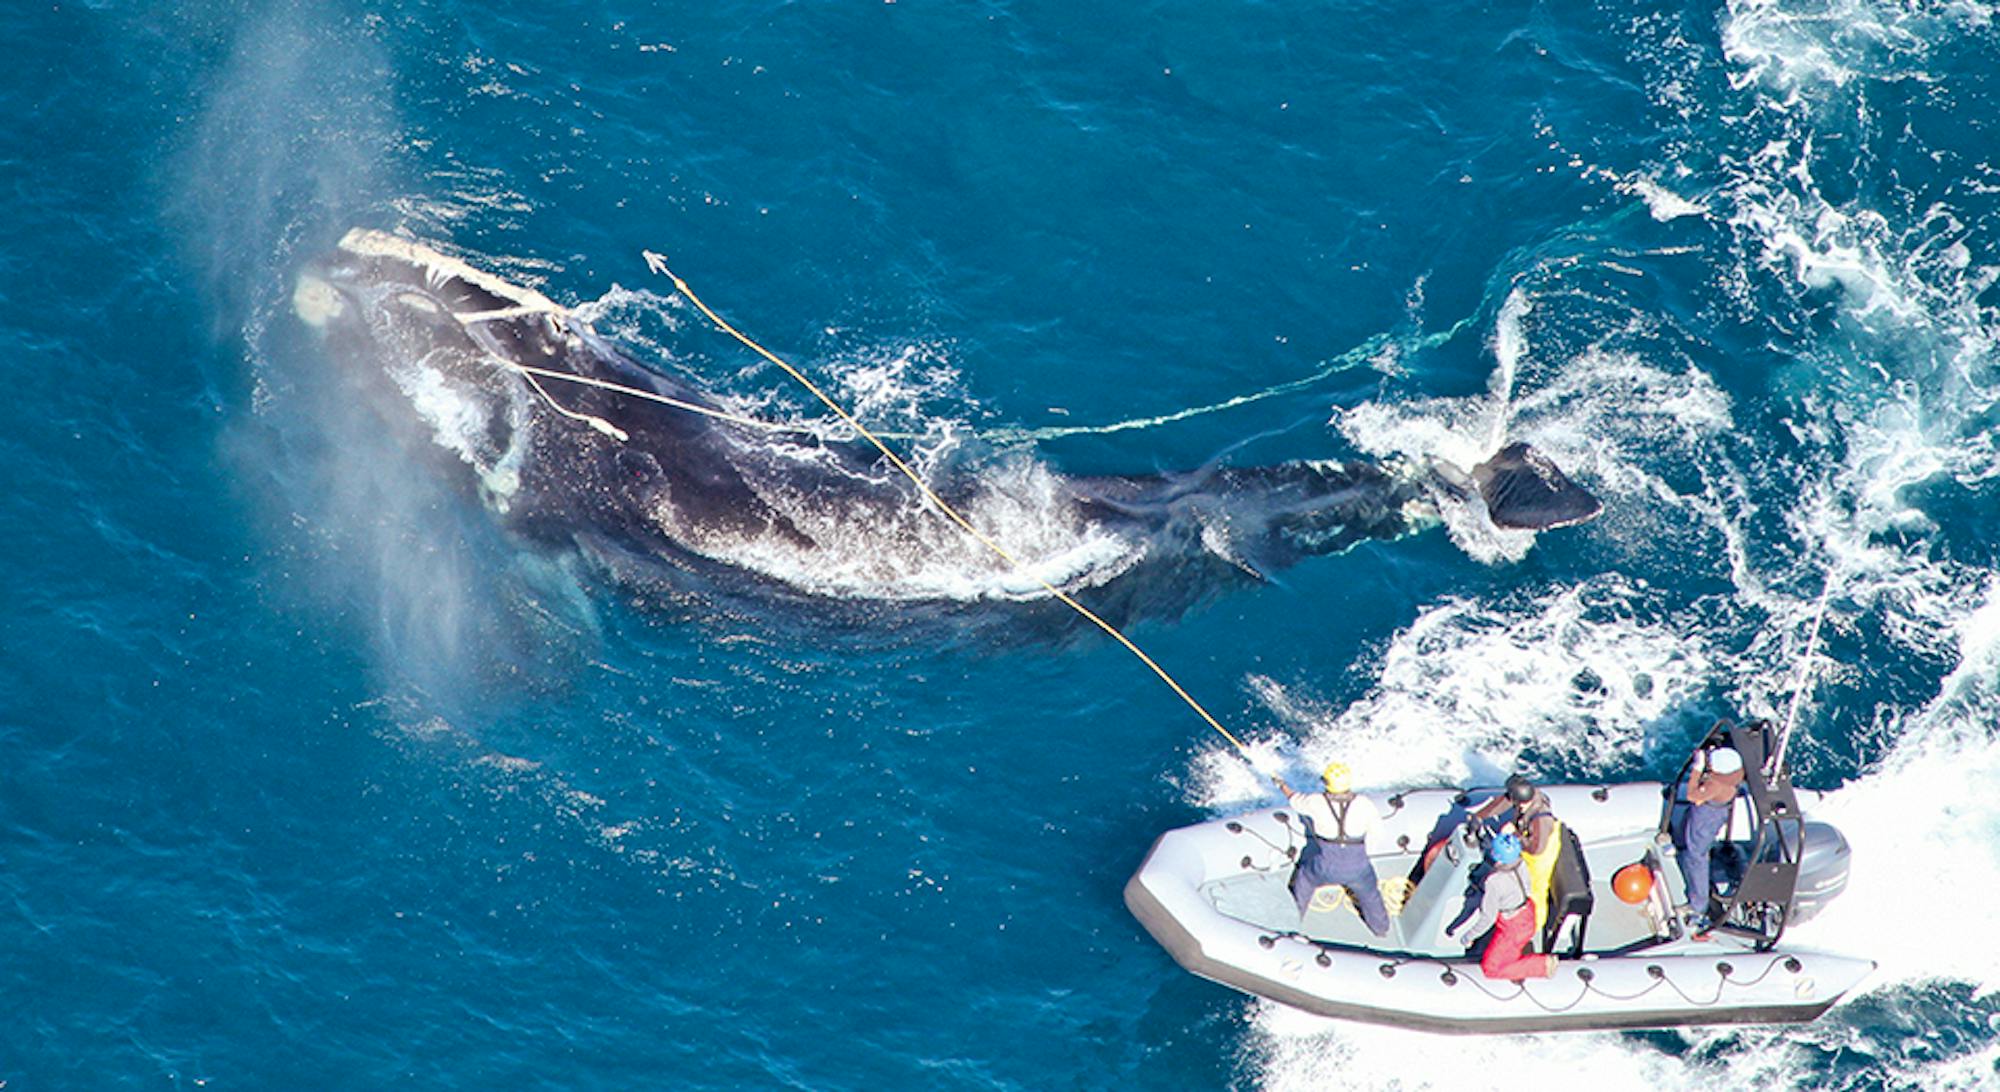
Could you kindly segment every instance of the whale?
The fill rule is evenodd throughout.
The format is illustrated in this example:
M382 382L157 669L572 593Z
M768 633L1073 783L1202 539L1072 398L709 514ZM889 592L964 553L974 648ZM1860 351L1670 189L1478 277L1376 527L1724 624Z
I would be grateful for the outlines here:
M1032 455L1003 451L970 470L949 457L925 466L930 486L1021 561L1003 565L933 511L875 449L820 424L765 420L665 367L650 366L576 310L416 239L357 227L297 273L290 306L405 450L473 493L508 535L538 546L584 552L623 574L736 573L795 594L853 599L1022 599L1129 580L1137 571L1170 572L1196 584L1222 573L1260 579L1299 560L1405 534L1436 522L1439 502L1480 505L1496 527L1534 531L1576 525L1598 514L1599 501L1528 444L1512 443L1468 471L1348 460L1318 460L1119 475L1063 475Z

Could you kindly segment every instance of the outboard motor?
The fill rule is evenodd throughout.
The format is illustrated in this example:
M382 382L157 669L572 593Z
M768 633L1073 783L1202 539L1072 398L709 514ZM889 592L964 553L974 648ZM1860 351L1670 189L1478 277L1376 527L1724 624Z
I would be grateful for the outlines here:
M1810 920L1843 891L1847 883L1851 861L1851 850L1846 840L1837 828L1823 822L1809 821L1804 824L1796 890L1789 912L1789 923L1796 924Z

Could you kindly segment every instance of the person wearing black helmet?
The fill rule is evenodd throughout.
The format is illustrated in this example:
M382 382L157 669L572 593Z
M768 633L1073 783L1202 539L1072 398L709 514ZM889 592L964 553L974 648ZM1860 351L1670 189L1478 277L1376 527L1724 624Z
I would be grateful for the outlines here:
M1557 861L1562 850L1562 824L1554 815L1548 798L1525 776L1516 773L1507 779L1504 790L1472 813L1474 823L1488 821L1510 809L1514 812L1507 823L1519 837L1522 845L1522 864L1530 880L1530 898L1534 905L1537 931L1545 924L1550 891Z

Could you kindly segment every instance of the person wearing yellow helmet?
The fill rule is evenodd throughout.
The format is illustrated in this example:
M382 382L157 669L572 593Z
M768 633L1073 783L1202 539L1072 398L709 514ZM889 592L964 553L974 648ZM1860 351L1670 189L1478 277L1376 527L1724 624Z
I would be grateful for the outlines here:
M1302 917L1308 913L1315 893L1322 887L1337 886L1346 888L1368 929L1380 938L1389 932L1389 918L1379 889L1377 876L1367 850L1366 837L1379 824L1380 815L1370 800L1352 792L1352 772L1344 762L1329 762L1322 773L1324 791L1310 793L1286 791L1289 802L1305 826L1306 842L1299 854L1290 885Z
M1351 793L1352 774L1349 766L1339 761L1331 761L1327 765L1321 774L1326 793L1339 794Z

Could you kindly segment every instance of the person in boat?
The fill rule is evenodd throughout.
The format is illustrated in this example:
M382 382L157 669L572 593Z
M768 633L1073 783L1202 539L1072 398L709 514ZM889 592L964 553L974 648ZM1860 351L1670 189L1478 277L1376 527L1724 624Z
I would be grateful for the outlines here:
M1683 796L1686 806L1678 811L1672 834L1684 882L1694 931L1703 932L1711 924L1714 899L1710 869L1710 851L1729 817L1735 797L1745 780L1742 757L1733 747L1721 746L1698 754L1686 783Z
M1494 932L1480 961L1482 973L1490 979L1514 981L1552 976L1558 959L1553 955L1537 955L1530 950L1537 931L1522 841L1513 831L1501 831L1489 842L1488 859L1491 866L1485 877L1480 905L1470 918L1447 931L1448 937L1468 947L1490 928Z
M1307 793L1287 791L1288 800L1304 824L1307 836L1290 884L1302 917L1309 911L1316 890L1329 884L1346 888L1366 925L1377 938L1388 935L1389 919L1364 839L1380 820L1372 801L1351 792L1351 772L1346 764L1336 761L1327 765L1323 773L1324 792Z
M1513 814L1505 823L1519 839L1524 870L1528 878L1536 928L1540 929L1547 917L1550 891L1558 862L1563 850L1562 825L1554 814L1547 796L1527 777L1516 773L1506 780L1504 791L1472 813L1474 823L1488 822L1511 808Z

